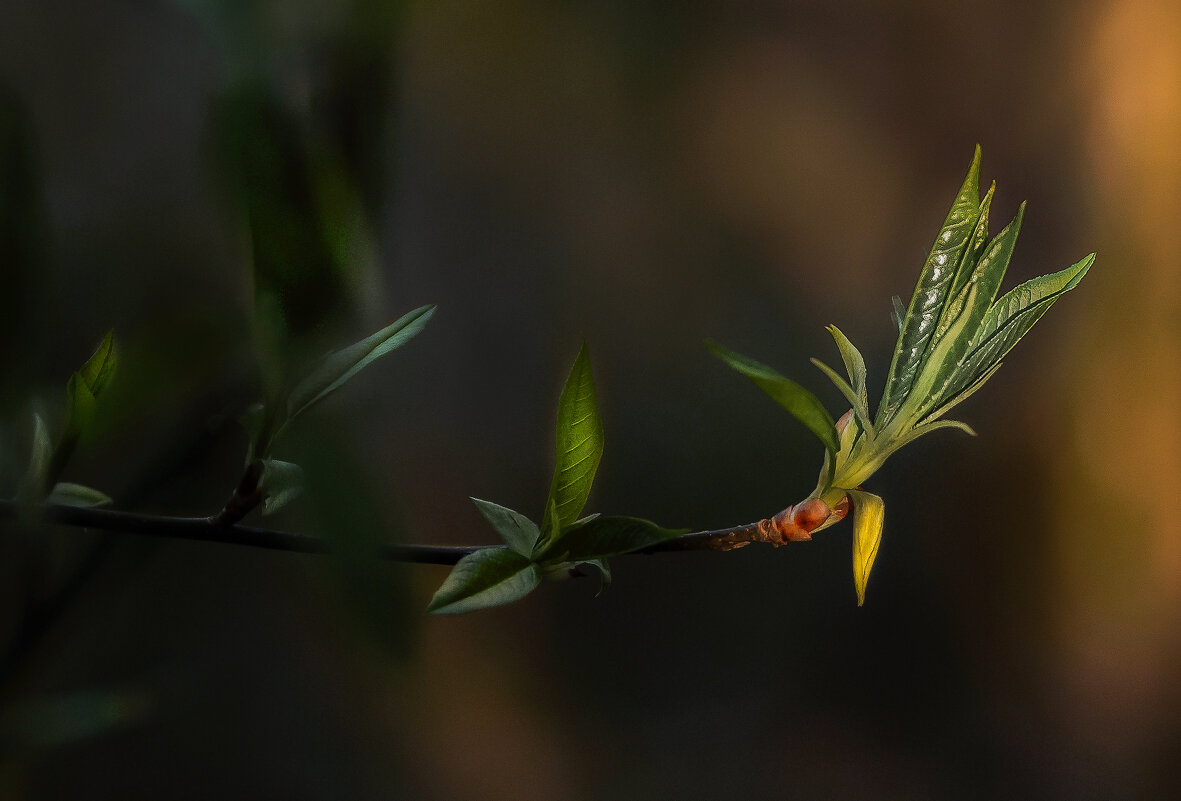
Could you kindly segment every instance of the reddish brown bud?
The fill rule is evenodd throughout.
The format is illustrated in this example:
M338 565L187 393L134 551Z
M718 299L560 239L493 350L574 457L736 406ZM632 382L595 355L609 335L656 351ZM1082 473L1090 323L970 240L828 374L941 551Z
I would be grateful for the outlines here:
M805 531L809 532L819 526L827 520L831 513L830 507L822 499L814 498L796 506L792 519L794 524Z
M790 506L772 517L772 523L775 530L780 536L784 542L793 541L808 541L812 539L810 533L795 522L793 514L796 507Z

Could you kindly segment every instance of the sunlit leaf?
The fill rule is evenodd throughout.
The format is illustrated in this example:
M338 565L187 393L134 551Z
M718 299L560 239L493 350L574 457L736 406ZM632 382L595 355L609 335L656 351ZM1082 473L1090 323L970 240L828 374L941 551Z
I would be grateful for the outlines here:
M262 515L268 515L278 511L301 494L305 485L303 470L299 465L289 462L272 459L261 459L263 471L259 481L259 488L264 496Z
M969 279L970 291L967 285L961 294L962 303L968 303L967 298L972 297L971 307L963 309L965 320L958 337L946 350L946 354L926 399L917 407L920 418L928 411L945 401L950 386L958 383L963 366L971 347L971 341L976 335L992 304L1008 266L1023 219L1025 205L1023 202L1014 220L999 233L989 244Z
M433 305L427 305L411 311L390 325L367 338L341 350L329 354L313 369L311 373L294 387L287 400L287 419L292 420L341 386L373 361L404 344L421 331L437 308Z
M547 512L542 528L542 540L549 540L577 519L587 501L604 447L604 438L591 371L588 351L585 343L580 350L560 397L556 434L556 465L546 506Z
M985 373L993 369L1052 305L1058 298L1078 285L1094 262L1095 254L1091 254L1072 266L1058 272L1032 279L1014 288L997 300L982 319L955 379L943 393L943 403L948 404L973 385Z
M113 502L111 498L97 489L69 482L58 482L46 498L46 503L78 507L95 507L109 505Z
M586 562L643 549L684 534L686 530L673 530L665 529L650 521L637 518L616 516L601 516L582 524L569 527L542 549L534 558L541 560L572 562Z
M491 502L475 498L471 499L479 511L510 548L523 556L530 556L540 535L539 527L526 517L518 512Z
M457 563L430 602L428 611L437 614L460 614L505 604L518 600L536 588L542 579L542 570L536 563L508 548L485 548L466 556Z
M894 352L876 422L878 429L883 428L907 397L912 386L925 364L931 340L953 286L963 253L970 243L979 215L979 184L980 150L977 146L969 171L928 256L903 319L903 324Z
M828 450L835 454L839 449L839 441L832 416L812 393L781 375L769 367L711 342L705 342L706 346L719 358L747 377L816 435Z
M853 505L853 526L854 530L853 551L853 571L859 607L864 604L866 587L880 544L884 525L884 502L879 496L861 491L853 490L848 492Z
M854 407L865 411L864 417L868 416L867 372L864 360L860 352L836 325L831 325L826 328L834 338L849 376L849 381L859 401Z

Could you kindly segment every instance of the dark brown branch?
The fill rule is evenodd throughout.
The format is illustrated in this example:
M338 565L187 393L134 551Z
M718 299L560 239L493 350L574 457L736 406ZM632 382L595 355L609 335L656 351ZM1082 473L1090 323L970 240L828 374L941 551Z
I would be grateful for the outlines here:
M329 544L322 539L308 535L240 525L223 525L217 517L179 517L133 513L115 510L54 505L28 507L11 500L0 500L0 520L23 520L90 529L97 529L165 538L224 543L292 552L320 554L330 552ZM730 550L755 542L766 542L777 545L787 541L771 519L732 528L693 532L661 543L639 552L647 554L661 552L691 550ZM481 548L505 546L439 546L386 544L380 549L379 556L384 559L405 562L451 565Z

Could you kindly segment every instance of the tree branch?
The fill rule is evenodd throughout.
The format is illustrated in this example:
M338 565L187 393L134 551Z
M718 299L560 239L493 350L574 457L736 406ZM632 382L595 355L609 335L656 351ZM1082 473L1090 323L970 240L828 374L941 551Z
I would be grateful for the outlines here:
M156 537L222 543L300 553L322 554L330 552L329 544L323 539L309 535L219 522L218 517L180 517L134 513L116 510L55 505L27 506L12 500L0 500L0 521L20 521L105 530ZM777 521L785 515L781 513L773 518L742 526L688 533L637 552L647 554L672 551L697 550L733 550L757 541L777 545L804 537L787 537ZM384 559L402 562L453 565L465 556L487 547L506 547L502 545L442 546L385 544L376 555Z

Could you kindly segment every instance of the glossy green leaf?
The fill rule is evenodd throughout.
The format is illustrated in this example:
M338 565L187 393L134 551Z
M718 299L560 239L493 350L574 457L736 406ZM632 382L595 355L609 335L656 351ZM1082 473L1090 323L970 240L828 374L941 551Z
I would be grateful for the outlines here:
M848 382L845 378L819 359L811 358L811 362L826 375L850 405L857 415L864 420L867 419L868 412L866 408L862 407L861 400L858 393Z
M853 571L859 607L864 604L867 582L880 545L884 524L884 502L879 496L862 491L852 490L848 492L853 505Z
M518 600L536 588L542 579L542 570L536 563L508 548L485 548L466 556L457 563L430 602L428 611L437 614L460 614L505 604Z
M112 499L97 489L69 482L58 482L46 498L46 503L78 507L95 507L108 505L112 504Z
M556 465L546 506L547 512L542 528L542 539L548 541L577 519L587 501L604 447L604 438L591 371L588 351L585 343L580 350L560 397L556 434Z
M369 337L341 350L329 354L313 369L311 373L293 388L287 400L287 421L293 420L312 406L334 391L375 360L404 344L421 331L436 310L435 305L426 305L410 312Z
M925 365L932 339L957 275L965 249L969 246L978 221L980 205L979 187L980 149L978 145L969 171L928 256L907 309L891 363L876 423L879 430L892 418L909 393L910 389Z
M1052 305L1058 298L1078 285L1094 262L1095 254L1091 254L1071 266L1058 272L1032 279L1012 289L993 304L982 320L954 380L949 383L942 396L943 404L948 405L976 384L984 374L995 369L1004 357Z
M812 393L781 375L769 367L711 342L705 342L707 348L723 361L747 377L816 435L830 452L834 454L839 450L839 439L832 416Z
M540 535L539 527L525 516L516 511L500 505L473 497L471 499L479 511L510 548L520 554L527 557L531 555Z
M673 530L665 529L650 521L637 518L616 516L601 516L582 524L569 527L540 551L535 557L539 560L567 562L586 562L640 550L684 534L687 530Z
M958 384L963 365L971 348L971 344L990 308L1009 264L1023 218L1025 206L1024 202L1013 221L1000 232L980 258L969 280L969 284L949 308L967 303L971 296L971 308L963 308L964 322L959 337L947 347L943 361L926 398L917 408L920 417L947 400L949 387Z
M303 470L299 465L289 462L272 459L261 459L263 470L259 482L259 488L264 496L262 514L268 515L278 511L300 495L305 485Z

